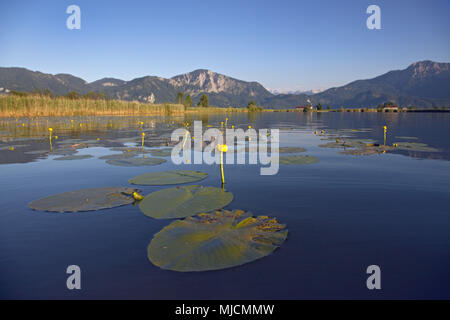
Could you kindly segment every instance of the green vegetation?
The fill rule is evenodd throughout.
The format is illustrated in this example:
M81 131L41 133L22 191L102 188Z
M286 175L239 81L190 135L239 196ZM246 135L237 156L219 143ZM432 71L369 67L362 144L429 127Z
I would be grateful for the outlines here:
M183 105L167 104L151 104L141 103L134 101L126 101L102 99L79 98L78 94L70 94L70 98L64 97L53 97L36 94L16 94L12 95L6 95L0 96L0 117L30 117L53 116L70 116L111 115L123 116L126 115L143 115L172 114L185 113L185 108Z
M178 92L177 97L175 103L180 104L182 104L183 103L184 93L180 92Z
M32 117L55 116L105 116L107 115L116 116L158 115L162 114L167 115L189 113L200 113L204 112L213 113L258 112L304 112L294 108L274 109L265 109L260 106L256 106L255 101L250 101L247 108L219 107L214 107L209 105L209 100L207 95L202 95L199 104L202 108L192 107L192 98L188 94L181 104L157 104L143 103L136 101L129 101L106 99L104 93L90 92L80 97L75 91L68 93L65 97L55 96L48 90L44 90L38 92L30 93L15 91L11 91L11 95L0 95L0 117ZM372 112L383 111L374 108L354 109L346 109L342 106L340 109L312 110L306 111L323 112ZM411 108L397 110L400 112L415 111L419 112L423 110ZM438 111L449 111L449 108L443 107L435 110Z
M231 202L233 198L232 193L224 191L220 188L210 187L205 187L197 185L190 185L181 187L160 190L147 195L140 203L140 210L146 215L153 218L160 219L182 218L195 215L202 212L207 212L222 208Z
M297 165L310 164L317 163L318 159L315 157L310 156L306 155L304 156L296 155L294 156L283 156L279 158L279 164L284 165Z
M206 173L198 171L186 170L169 170L171 171L155 172L149 173L138 176L133 178L128 181L130 184L141 185L167 185L188 183L197 181L205 179L209 175Z
M206 108L209 107L209 99L207 95L206 94L202 94L202 95L198 104L198 106Z
M139 190L131 188L121 187L104 187L102 188L97 188L85 189L58 194L37 200L30 203L29 207L35 210L41 211L60 212L70 212L89 211L116 207L128 204L133 203L132 193Z
M126 157L128 158L116 159L110 159L105 162L111 165L127 167L144 166L152 166L161 164L167 161L166 160L161 158L159 158L137 157Z
M163 269L184 272L215 270L238 266L265 257L281 246L287 237L288 231L285 225L281 224L274 218L266 216L253 217L251 213L240 210L229 211L223 210L206 214L202 213L195 217L174 221L155 235L147 250L149 260L155 265Z
M183 101L185 102L183 103L186 108L188 107L192 107L192 102L193 104L191 96L189 94L185 97L187 98Z
M79 95L76 91L72 91L68 93L64 96L68 99L73 99L71 100L79 99Z
M251 100L247 106L247 109L252 112L254 112L263 111L263 107L259 106L257 106L254 100Z

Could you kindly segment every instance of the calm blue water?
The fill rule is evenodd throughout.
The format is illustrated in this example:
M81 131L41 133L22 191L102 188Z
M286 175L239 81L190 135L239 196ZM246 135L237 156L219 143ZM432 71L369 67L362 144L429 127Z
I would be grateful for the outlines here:
M314 114L292 113L267 113L250 116L246 114L230 115L229 123L258 128L280 128L280 146L300 146L307 149L306 154L319 158L318 164L295 166L281 166L278 175L261 177L258 165L225 165L226 189L234 194L234 200L226 208L252 211L256 215L271 215L289 227L288 240L270 256L242 266L224 270L195 273L180 273L158 269L148 260L146 249L154 234L172 221L150 219L132 205L93 212L65 214L33 211L26 206L29 202L52 194L91 187L128 185L127 179L143 173L177 168L200 170L209 173L208 178L198 184L220 187L219 167L203 165L177 167L169 162L153 167L119 167L109 165L96 157L112 153L105 147L80 149L78 154L92 154L95 158L72 161L55 161L53 156L26 155L20 148L0 152L0 298L63 298L221 299L378 298L450 298L450 163L449 114L390 114L344 113ZM313 135L314 130L324 130L327 134L338 130L368 128L367 132L345 132L357 138L371 138L382 142L385 123L388 127L388 142L401 141L395 136L411 136L441 151L436 153L400 152L368 156L352 156L339 154L339 149L318 148L325 136ZM98 136L115 146L114 139L138 136L137 122L142 119L135 118L120 129L92 127L81 132L61 129L59 140L77 137L90 140ZM66 267L73 264L79 265L82 273L82 289L70 291L66 288ZM381 266L381 290L370 291L366 287L366 267L374 264ZM45 140L24 143L37 150L47 146ZM168 129L178 126L166 119L156 118L156 125L164 123ZM208 118L210 124L220 123L225 116L215 115ZM3 124L2 133L6 138L14 125ZM145 195L162 187L140 187ZM12 144L3 139L2 147ZM47 119L49 125L59 120Z

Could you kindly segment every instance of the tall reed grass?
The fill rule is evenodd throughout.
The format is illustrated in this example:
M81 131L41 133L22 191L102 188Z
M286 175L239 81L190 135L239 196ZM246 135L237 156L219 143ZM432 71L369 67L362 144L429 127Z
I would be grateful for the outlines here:
M103 99L96 100L92 99L70 99L62 97L55 97L55 98L37 95L19 96L0 96L0 117L31 117L74 116L109 115L148 115L171 114L180 114L185 112L185 107L180 104L147 104L134 101L105 100Z

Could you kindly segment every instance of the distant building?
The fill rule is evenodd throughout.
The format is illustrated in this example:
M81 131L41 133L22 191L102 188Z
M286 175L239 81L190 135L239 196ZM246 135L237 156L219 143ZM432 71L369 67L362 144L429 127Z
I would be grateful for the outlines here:
M399 111L399 107L397 106L391 105L393 106L387 106L383 107L383 111L386 112L397 112Z

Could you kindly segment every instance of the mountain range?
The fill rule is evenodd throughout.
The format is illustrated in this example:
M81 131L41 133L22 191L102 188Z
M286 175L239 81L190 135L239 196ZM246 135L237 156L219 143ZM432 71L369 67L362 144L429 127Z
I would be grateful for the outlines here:
M244 107L252 100L265 107L278 108L294 107L298 105L306 105L309 98L312 104L320 103L325 106L338 107L374 107L387 101L391 101L401 106L414 106L424 108L450 106L450 63L441 63L430 61L421 61L412 64L404 70L391 71L371 79L355 81L340 87L333 88L314 94L309 93L273 94L257 82L248 82L236 79L204 69L200 69L184 74L178 75L168 79L155 76L146 76L128 81L112 78L105 78L89 83L82 79L69 74L48 74L23 68L11 67L0 67L0 93L10 90L30 92L47 89L58 95L64 95L71 91L76 91L81 94L91 92L104 92L107 97L117 99L155 103L174 102L178 93L190 94L195 104L199 101L201 94L207 94L211 105L225 107L225 106Z

